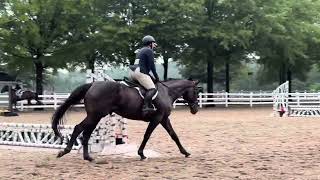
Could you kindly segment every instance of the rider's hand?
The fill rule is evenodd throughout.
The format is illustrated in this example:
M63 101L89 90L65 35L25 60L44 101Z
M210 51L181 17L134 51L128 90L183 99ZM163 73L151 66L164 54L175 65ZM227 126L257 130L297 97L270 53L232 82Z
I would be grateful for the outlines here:
M155 83L159 82L159 78L157 76L154 81L155 81Z

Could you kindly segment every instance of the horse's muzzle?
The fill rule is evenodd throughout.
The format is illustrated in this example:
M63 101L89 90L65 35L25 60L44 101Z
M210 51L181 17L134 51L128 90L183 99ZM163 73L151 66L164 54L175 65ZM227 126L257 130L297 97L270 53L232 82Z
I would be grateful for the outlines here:
M193 103L191 103L189 104L190 110L190 111L192 114L196 114L198 111L198 107L199 107L197 102Z

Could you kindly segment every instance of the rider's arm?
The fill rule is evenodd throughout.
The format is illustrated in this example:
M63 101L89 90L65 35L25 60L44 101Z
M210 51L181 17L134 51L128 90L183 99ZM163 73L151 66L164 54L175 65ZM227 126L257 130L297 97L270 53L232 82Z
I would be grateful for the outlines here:
M148 63L151 70L154 76L157 80L159 80L158 73L157 75L154 59L154 54L152 50L150 52L149 50L148 57Z

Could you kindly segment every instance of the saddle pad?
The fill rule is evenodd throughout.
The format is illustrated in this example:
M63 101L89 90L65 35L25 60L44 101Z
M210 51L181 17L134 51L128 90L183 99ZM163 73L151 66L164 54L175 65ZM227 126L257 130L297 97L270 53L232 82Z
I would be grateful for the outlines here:
M141 88L136 86L130 86L127 82L123 81L121 81L120 84L127 85L125 86L130 87L136 89L141 97L142 97L143 100L145 95L146 90L143 89L142 91ZM158 90L152 98L153 101L157 96L158 94Z
M21 97L24 92L24 90L20 89L15 92L16 96L18 96L20 99Z

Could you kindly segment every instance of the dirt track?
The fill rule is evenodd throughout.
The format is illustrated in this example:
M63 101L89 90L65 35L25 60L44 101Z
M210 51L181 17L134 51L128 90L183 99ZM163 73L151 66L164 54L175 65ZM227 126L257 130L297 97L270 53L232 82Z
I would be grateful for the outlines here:
M154 150L162 154L161 158L150 158L142 163L138 157L126 158L107 156L99 157L95 156L97 163L90 163L82 160L82 154L69 154L59 160L55 158L55 153L39 151L28 152L0 149L0 179L109 179L200 179L204 178L213 179L320 179L320 118L276 118L270 116L271 108L240 109L236 108L227 109L221 108L214 108L210 109L202 109L195 117L185 110L175 110L171 116L172 123L182 143L191 154L191 158L184 158L179 152L176 146L161 126L157 128L147 144L147 148ZM23 113L19 117L7 118L0 117L0 122L49 123L51 113ZM128 121L130 142L138 145L141 141L148 123L133 121ZM74 124L80 121L84 116L83 112L70 112L67 117L69 124Z

